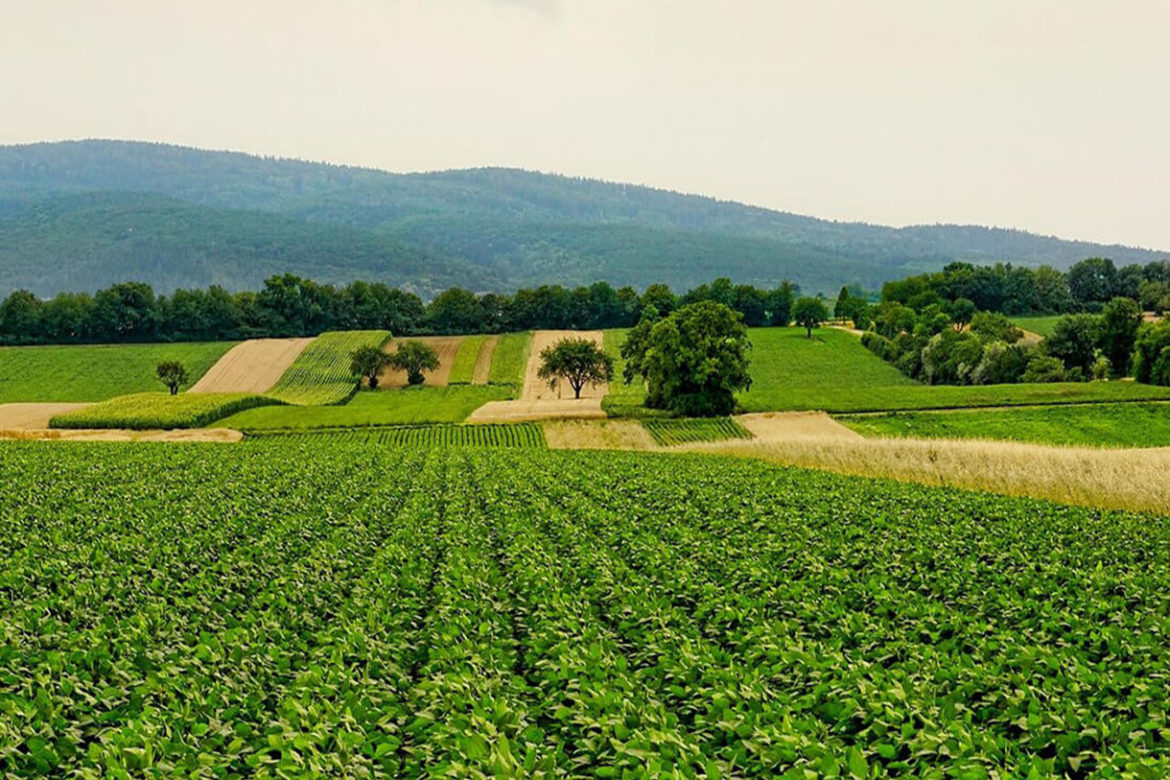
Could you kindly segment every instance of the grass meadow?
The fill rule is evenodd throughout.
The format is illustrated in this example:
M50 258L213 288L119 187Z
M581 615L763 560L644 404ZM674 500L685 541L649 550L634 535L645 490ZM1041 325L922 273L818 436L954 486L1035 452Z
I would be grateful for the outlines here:
M192 385L237 342L205 342L198 343L0 347L0 403L19 402L86 402L101 401L120 395L161 390L162 386L154 374L158 362L177 359L186 368Z
M1014 316L1009 319L1018 327L1038 334L1046 338L1052 334L1056 324L1064 315L1047 315L1043 316Z
M839 422L868 437L893 437L1009 440L1064 445L1128 447L1170 447L1170 403L1115 403L940 412L906 412L838 418Z

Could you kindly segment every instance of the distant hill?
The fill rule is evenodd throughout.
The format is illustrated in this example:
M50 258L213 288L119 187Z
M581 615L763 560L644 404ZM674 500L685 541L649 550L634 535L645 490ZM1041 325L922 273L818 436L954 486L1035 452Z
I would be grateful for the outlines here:
M1107 256L1122 264L1163 259L1170 253L1069 241L1016 231L966 226L922 226L899 229L855 223L839 223L663 190L505 169L486 169L406 174L134 142L86 141L0 147L0 293L23 286L45 295L63 289L86 289L129 278L148 280L160 290L218 282L232 289L253 288L270 272L291 271L328 282L364 277L414 289L425 295L454 283L477 290L504 290L541 283L583 284L602 279L640 287L660 280L682 289L721 275L767 287L789 277L808 291L833 292L846 282L875 289L881 282L958 260L1066 267L1087 256Z

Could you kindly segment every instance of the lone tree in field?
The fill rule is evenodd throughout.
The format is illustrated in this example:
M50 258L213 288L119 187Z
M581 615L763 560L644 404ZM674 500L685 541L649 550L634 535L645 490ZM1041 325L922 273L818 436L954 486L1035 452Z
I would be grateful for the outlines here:
M624 376L627 384L639 375L647 384L646 405L686 416L714 416L730 414L735 408L735 391L750 387L747 330L742 322L742 316L725 305L712 301L702 301L682 308L659 322L644 321L631 331L621 353L628 363Z
M171 395L177 395L180 386L185 385L189 379L188 373L181 363L174 361L165 361L158 364L156 368L156 375L161 382L168 387Z
M404 341L399 343L396 352L390 356L389 364L398 369L406 372L409 386L421 385L424 381L423 372L438 370L440 363L436 350L419 341Z
M829 318L829 313L824 303L817 298L801 297L794 303L792 311L793 319L798 326L806 328L807 338L811 338L812 330Z
M373 346L362 346L350 352L351 362L350 370L352 375L359 377L359 385L362 377L366 379L370 389L376 389L378 384L378 378L381 372L390 362L390 357L380 348Z
M540 379L548 382L550 387L555 389L560 380L566 381L573 390L575 399L579 399L582 389L587 385L595 385L611 381L614 374L614 367L612 358L592 340L583 338L566 338L543 350L540 354L541 364L537 374Z

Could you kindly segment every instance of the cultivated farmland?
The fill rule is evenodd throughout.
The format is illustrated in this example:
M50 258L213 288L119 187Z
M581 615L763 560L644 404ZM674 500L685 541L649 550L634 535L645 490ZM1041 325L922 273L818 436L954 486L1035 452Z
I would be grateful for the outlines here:
M719 441L731 439L750 439L753 435L737 422L731 418L682 419L654 418L645 421L644 425L656 443L663 446L670 446L687 443Z
M161 361L174 360L184 364L193 383L234 346L236 342L209 342L205 343L47 346L27 347L0 347L0 402L79 402L100 401L119 395L157 390L162 387L155 376L156 365Z
M183 393L176 395L155 392L122 396L54 416L50 422L50 427L76 429L94 428L142 430L189 428L203 427L227 416L247 409L281 403L269 397L245 393Z
M254 432L253 437L279 437L300 443L327 445L342 443L355 443L371 445L422 447L446 446L493 447L528 447L542 448L546 446L542 428L529 422L512 425L424 425L330 429L310 431Z
M1170 605L1170 526L1149 516L1081 510L1040 502L799 471L704 456L334 445L271 440L226 447L141 445L0 445L0 591L0 621L7 650L0 653L0 771L7 776L457 776L740 777L1161 777L1170 772L1165 631Z
M343 403L351 398L358 388L350 370L351 352L362 346L381 347L390 337L389 331L342 331L321 334L306 347L268 394L286 403L302 405L323 405Z

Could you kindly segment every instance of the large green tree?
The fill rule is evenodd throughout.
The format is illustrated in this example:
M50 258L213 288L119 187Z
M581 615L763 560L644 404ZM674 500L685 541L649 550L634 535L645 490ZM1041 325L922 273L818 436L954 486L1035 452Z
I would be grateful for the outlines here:
M707 300L685 306L664 319L655 323L645 320L637 326L643 330L634 348L622 352L627 361L626 380L640 375L647 384L647 406L664 409L684 416L712 416L729 414L735 409L735 392L750 387L747 330L739 313L716 301Z
M356 349L350 353L351 363L351 374L358 377L360 382L361 378L365 378L370 389L377 389L379 377L382 370L391 363L391 356L386 353L379 347L367 345Z
M1100 321L1098 316L1087 314L1063 316L1055 325L1052 334L1044 341L1044 348L1048 355L1060 359L1067 369L1080 368L1087 376L1091 371L1091 366L1094 360L1100 332Z
M437 370L440 365L438 356L434 349L421 341L401 341L398 345L395 353L390 356L390 365L406 372L408 384L413 386L422 384L424 380L424 372Z
M565 338L540 352L540 365L537 376L554 388L562 381L567 382L574 392L574 397L579 400L582 389L587 385L598 385L612 380L614 371L614 360L593 340L584 338Z
M828 319L829 315L828 309L822 301L816 298L803 297L796 300L793 306L792 313L793 319L797 325L806 329L807 337L811 338L812 330Z
M1142 312L1136 301L1123 297L1113 299L1102 308L1099 327L1099 341L1102 352L1109 360L1114 376L1127 376L1138 331L1142 323Z

